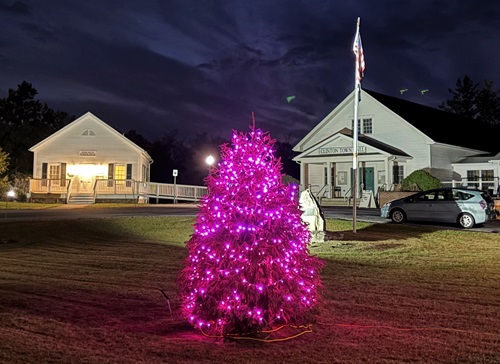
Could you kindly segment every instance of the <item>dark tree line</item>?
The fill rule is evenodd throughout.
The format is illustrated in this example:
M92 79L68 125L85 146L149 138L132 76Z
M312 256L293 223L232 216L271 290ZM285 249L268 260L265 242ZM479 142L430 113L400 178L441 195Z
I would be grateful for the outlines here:
M126 137L148 152L154 161L151 170L151 180L155 182L173 183L173 177L172 173L175 168L179 172L175 182L182 184L204 185L204 179L208 174L209 166L206 162L206 158L210 155L214 157L216 161L220 161L220 147L225 144L230 144L230 141L220 137L211 137L206 133L201 133L196 135L188 141L182 140L178 135L177 131L173 130L166 133L159 139L152 142L148 140L134 130L125 133ZM277 141L275 144L275 155L282 160L284 173L295 178L299 179L299 165L291 160L296 155L292 150L292 145L288 142Z
M7 98L0 99L0 146L5 152L9 154L9 174L18 173L31 173L33 160L32 154L28 149L64 126L69 123L71 119L67 113L53 110L46 104L41 102L35 98L37 91L30 83L24 81L15 89L9 89Z
M466 75L463 79L459 78L456 82L455 89L448 89L452 97L438 106L443 110L461 115L490 124L500 125L500 97L497 91L493 90L493 82L485 80L481 83L475 82Z
M31 176L33 156L28 149L75 119L64 112L51 109L45 104L36 99L37 91L30 83L24 81L15 89L9 89L7 97L0 100L0 147L7 156L9 169L6 173L13 180L15 176ZM151 171L151 181L170 183L174 180L172 174L174 168L178 170L177 184L202 184L209 171L205 159L209 155L219 158L220 146L230 142L219 137L212 137L204 133L198 134L189 140L182 140L176 130L167 131L161 138L151 141L134 130L130 130L124 135L148 152L154 160ZM451 97L439 106L443 110L466 116L476 120L500 126L500 98L491 81L474 82L467 76L458 79L454 89L449 89ZM275 155L281 159L284 173L295 178L299 178L299 165L292 160L295 154L289 141L278 141L274 144Z
M43 103L36 99L37 91L30 83L24 81L15 89L9 89L7 97L0 100L0 151L4 152L8 162L8 170L4 171L12 181L16 178L24 179L32 175L33 161L33 153L28 149L74 120L75 116L70 117L67 113L49 108L47 104ZM130 130L124 135L148 152L154 160L151 170L151 181L170 183L174 180L172 174L174 168L178 170L177 184L203 184L208 173L207 156L212 155L218 160L221 145L230 142L219 137L211 137L205 133L201 133L186 141L180 138L176 129L167 131L161 138L151 141L134 130ZM286 142L276 142L277 156L281 156L284 166L284 172L298 178L298 165L290 160L293 155L291 143Z

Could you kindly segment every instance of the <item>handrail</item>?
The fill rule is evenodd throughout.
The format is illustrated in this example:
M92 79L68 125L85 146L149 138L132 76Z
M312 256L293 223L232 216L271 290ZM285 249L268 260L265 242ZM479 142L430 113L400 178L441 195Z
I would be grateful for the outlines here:
M68 184L66 198L66 204L68 204L70 199L72 183L73 183L73 177Z
M316 195L317 200L318 199L322 199L320 198L324 197L325 193L327 193L329 191L328 188L329 186L326 184L322 187L321 188ZM323 191L323 193L320 197L320 195L322 191ZM324 189L324 192L323 190Z
M97 187L98 179L96 179L94 180L93 193L93 200L95 204L97 193Z

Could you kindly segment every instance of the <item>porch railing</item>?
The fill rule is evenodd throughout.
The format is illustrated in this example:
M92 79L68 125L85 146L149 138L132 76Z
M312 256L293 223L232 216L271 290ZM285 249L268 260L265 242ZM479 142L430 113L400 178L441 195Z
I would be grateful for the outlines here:
M63 194L67 193L70 186L71 179L30 179L30 185L29 189L31 193L54 194Z

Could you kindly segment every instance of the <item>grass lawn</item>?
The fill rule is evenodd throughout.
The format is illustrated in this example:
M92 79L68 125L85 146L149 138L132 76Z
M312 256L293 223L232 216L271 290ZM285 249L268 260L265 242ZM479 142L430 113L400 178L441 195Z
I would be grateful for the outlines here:
M34 203L24 202L12 201L8 201L2 200L4 201L0 201L0 210L20 210L45 209L54 208L58 206L60 206L63 204L47 203Z
M357 234L352 233L352 222L328 220L327 228L334 240L311 247L310 251L324 259L322 301L312 322L313 332L290 340L271 343L248 341L227 341L205 337L191 328L180 315L176 281L187 253L184 243L192 232L193 217L145 217L85 220L0 222L0 363L121 363L258 363L478 363L489 364L500 363L500 237L496 234L436 229L429 227L358 223ZM172 314L160 288L169 296Z

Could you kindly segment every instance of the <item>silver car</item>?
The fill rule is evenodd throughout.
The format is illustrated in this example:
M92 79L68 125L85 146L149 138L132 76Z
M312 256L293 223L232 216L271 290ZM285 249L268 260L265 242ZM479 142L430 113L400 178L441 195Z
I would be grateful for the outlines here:
M496 218L496 212L494 208L494 202L491 196L486 192L477 189L457 188L441 188L416 193L407 197L391 201L385 204L381 209L381 216L390 219L395 223L401 223L407 221L419 221L457 224L463 228L471 228L477 224L481 224Z

